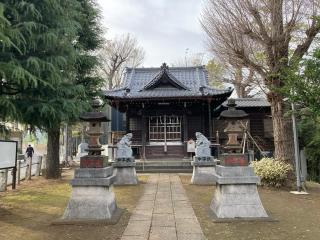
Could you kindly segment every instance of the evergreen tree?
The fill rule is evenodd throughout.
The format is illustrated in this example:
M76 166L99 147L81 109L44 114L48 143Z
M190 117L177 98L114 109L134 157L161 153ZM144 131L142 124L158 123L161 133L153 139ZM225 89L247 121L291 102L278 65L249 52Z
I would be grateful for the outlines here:
M4 78L6 84L16 81L14 95L7 91L5 95L14 109L10 114L9 111L3 112L2 118L11 116L25 123L44 129L48 132L48 147L47 178L59 178L59 140L61 123L75 121L82 112L90 109L90 100L93 95L97 95L101 79L92 76L92 72L97 62L96 58L92 53L100 44L100 32L97 22L99 15L94 1L88 0L43 0L9 1L3 3L4 16L8 22L8 29L23 22L32 23L23 36L23 46L8 45L5 53L10 56L6 59L0 58L6 64L13 62L14 68L21 69L19 77L13 74L6 74ZM20 6L24 4L28 5L28 11ZM6 16L16 16L11 18Z
M41 18L39 11L35 9L35 6L31 3L23 1L9 1L5 0L0 3L0 107L0 118L2 121L10 118L14 118L17 113L15 106L13 103L15 96L19 94L29 87L36 87L40 80L39 76L39 66L44 63L39 59L27 54L28 50L28 46L35 46L36 43L34 34L36 30L44 27L36 22Z
M320 182L320 104L320 59L320 49L316 49L313 54L300 62L295 64L290 68L286 69L283 74L287 84L282 89L284 94L290 98L290 100L299 106L301 118L299 122L299 128L300 144L305 150L307 159L308 175L310 180Z
M303 107L310 109L315 116L320 116L320 94L320 49L316 49L311 56L303 60L298 64L294 64L291 68L287 68L284 72L284 76L286 84L282 89L287 96L294 102L299 104Z

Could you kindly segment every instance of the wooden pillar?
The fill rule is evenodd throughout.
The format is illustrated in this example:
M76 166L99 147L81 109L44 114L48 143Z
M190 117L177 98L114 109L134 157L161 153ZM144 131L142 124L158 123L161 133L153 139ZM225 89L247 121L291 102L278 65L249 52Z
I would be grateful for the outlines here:
M184 125L183 132L183 137L184 135L183 139L184 141L188 141L188 122L187 115L188 114L184 113L183 118L183 127Z
M205 126L205 113L204 102L202 102L201 105L201 133L205 135L206 135Z
M188 121L186 112L184 112L183 117L183 134L184 150L184 155L187 159L188 155L187 149L188 133Z
M141 134L142 146L142 158L145 159L145 154L146 138L146 131L147 133L146 129L147 131L146 116L145 117L144 112L142 116L141 132L142 136Z
M209 133L209 138L211 142L213 135L213 128L212 121L211 106L211 99L208 99L208 121L209 127L208 125Z
M119 101L117 101L115 102L116 106L116 111L117 109L116 116L116 131L118 135L119 127Z
M126 112L126 132L130 132L130 118L128 112Z

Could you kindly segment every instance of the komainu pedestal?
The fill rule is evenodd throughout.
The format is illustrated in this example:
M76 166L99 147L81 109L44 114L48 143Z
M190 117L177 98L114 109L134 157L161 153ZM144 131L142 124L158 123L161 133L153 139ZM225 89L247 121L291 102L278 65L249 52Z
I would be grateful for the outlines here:
M215 177L214 179L215 167L216 163L211 155L210 148L210 142L204 135L197 131L196 136L197 139L196 142L195 157L194 157L192 162L191 163L193 167L193 172L192 176L191 181L192 184L203 185L210 185L215 184Z
M215 179L217 183L215 192L210 207L218 219L219 218L225 219L246 218L267 218L268 216L261 202L257 189L257 184L261 180L254 173L253 168L249 166L235 166L231 167L227 166L216 166L216 170Z
M72 188L72 193L66 209L63 216L63 220L108 220L112 218L117 209L116 201L115 200L115 196L112 190L112 185L115 177L112 174L113 170L112 167L108 167L104 168L84 168L76 169L74 178L71 182Z
M136 163L134 162L134 158L132 157L133 158L123 159L116 159L118 160L114 163L113 163L115 179L114 185L134 185L138 184L138 180L135 168Z
M136 165L134 157L132 156L131 141L132 135L133 134L129 133L122 137L122 138L117 144L117 155L114 163L113 163L115 179L114 185L137 185L138 183L138 179L136 174L135 165Z
M190 163L193 167L193 172L192 176L191 181L192 184L201 185L212 185L216 183L215 178L214 178L216 162L214 161L213 157L207 157L205 161L204 158L202 158L194 157L194 160Z

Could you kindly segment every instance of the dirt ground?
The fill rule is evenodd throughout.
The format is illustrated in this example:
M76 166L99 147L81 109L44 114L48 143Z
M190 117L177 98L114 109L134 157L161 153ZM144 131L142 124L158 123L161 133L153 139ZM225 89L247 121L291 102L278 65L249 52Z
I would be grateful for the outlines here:
M233 240L274 240L278 239L285 240L296 240L301 239L316 240L320 240L320 184L308 183L307 187L310 195L296 195L290 194L288 190L283 190L259 188L260 197L265 208L270 216L277 221L273 222L245 222L217 223L212 221L208 213L209 207L214 190L214 186L200 186L190 185L190 176L180 176L180 177L200 223L203 231L208 240L214 239Z
M115 240L120 238L129 220L131 213L142 193L144 184L148 176L140 176L139 179L142 184L135 186L128 186L114 187L118 207L125 209L120 221L116 225L98 226L86 226L66 225L52 226L51 222L61 217L63 213L71 193L71 188L69 184L73 170L65 171L61 180L46 180L40 177L36 178L30 182L24 182L14 191L10 190L5 193L0 193L0 240L15 240L19 239L28 240L55 240L70 239L74 240L79 239L94 239Z
M120 220L116 225L100 226L77 226L73 225L61 226L52 226L51 222L61 217L68 201L71 190L69 183L73 171L68 171L63 174L62 180L46 180L42 178L35 178L30 182L24 182L14 191L10 190L5 193L0 193L0 239L9 240L22 239L26 240L87 239L98 239L115 240L120 238L127 224L132 211L142 193L147 176L138 176L142 184L137 186L119 187L114 188L118 206L125 210ZM272 222L247 222L217 223L212 221L208 213L210 203L214 190L214 186L198 186L190 185L190 175L180 175L181 179L200 223L204 233L208 239L236 240L273 240L278 239L287 240L305 239L316 240L320 239L320 184L308 183L309 195L292 195L286 190L280 190L260 188L259 192L264 206L271 217L278 221Z

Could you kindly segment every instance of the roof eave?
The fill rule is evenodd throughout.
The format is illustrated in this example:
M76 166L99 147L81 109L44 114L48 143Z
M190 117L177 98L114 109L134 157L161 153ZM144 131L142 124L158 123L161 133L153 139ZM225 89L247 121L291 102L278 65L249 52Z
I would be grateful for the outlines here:
M219 94L209 95L189 96L179 96L153 97L138 97L140 98L129 97L121 96L123 97L115 96L107 96L106 94L105 98L109 100L114 100L126 102L133 101L151 101L168 100L181 99L185 100L187 99L198 100L205 99L220 98L222 97L227 98L232 94L232 90L231 92L227 92Z

